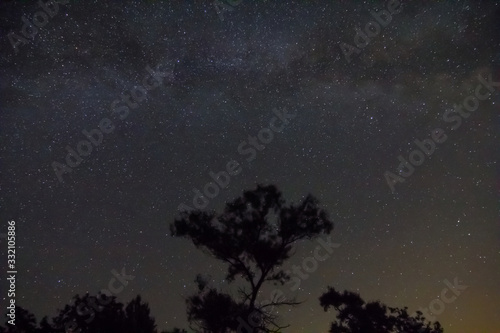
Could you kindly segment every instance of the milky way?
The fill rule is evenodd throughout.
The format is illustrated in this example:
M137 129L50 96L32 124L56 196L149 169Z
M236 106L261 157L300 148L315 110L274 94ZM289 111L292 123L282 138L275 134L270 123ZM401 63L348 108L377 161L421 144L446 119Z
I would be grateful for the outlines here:
M436 316L447 332L494 332L500 325L498 282L500 278L500 226L498 218L499 86L482 84L480 94L492 93L464 117L453 107L464 102L483 81L500 82L500 5L494 1L405 2L396 8L394 1L232 1L219 8L211 1L198 1L194 4L165 1L81 1L59 1L58 9L43 9L34 1L2 1L0 5L1 189L0 233L7 233L7 221L16 220L18 303L38 316L53 316L74 294L95 293L107 286L113 271L124 268L135 277L117 297L125 303L139 293L149 304L160 328L187 327L184 299L196 290L193 281L197 273L211 273L215 287L229 288L223 279L225 267L194 248L189 242L171 237L169 228L182 204L192 206L194 194L212 180L210 174L225 170L229 161L237 161L241 169L205 208L221 210L225 203L259 184L276 184L288 201L296 202L309 193L315 195L336 224L331 239L340 245L293 291L284 286L285 295L306 301L298 307L279 311L284 323L290 323L289 332L326 332L335 314L322 312L318 299L328 286L359 292L364 299L378 299L391 306L408 306L411 311L429 308L454 279L467 287ZM284 108L295 116L249 159L250 137L258 136ZM419 166L407 164L418 143L444 133L448 138L442 142L432 141L435 147ZM316 244L304 241L288 264L300 264L315 251ZM36 33L23 25L34 20L40 23ZM401 180L388 185L386 171ZM461 117L460 126L444 117ZM7 245L0 239L5 262ZM8 301L2 284L2 304Z

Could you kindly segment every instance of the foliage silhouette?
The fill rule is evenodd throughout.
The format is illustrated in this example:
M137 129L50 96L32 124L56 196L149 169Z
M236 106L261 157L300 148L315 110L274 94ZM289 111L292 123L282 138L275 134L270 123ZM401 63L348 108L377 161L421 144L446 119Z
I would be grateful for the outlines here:
M10 318L7 319L5 323L5 327L0 327L0 333L37 333L37 321L34 315L30 312L22 307L16 306L15 309L15 326L8 324L8 320L10 320Z
M116 297L110 297L100 294L96 296L91 296L87 294L82 297L76 295L73 299L73 304L67 305L61 310L57 316L52 319L52 328L55 329L54 333L70 330L82 333L101 332L114 333L122 332L125 328L125 314L123 310L123 304L116 301Z
M361 298L359 294L347 291L340 293L330 286L327 291L319 298L321 306L327 311L329 307L333 307L337 312L335 321L331 324L330 333L436 333L444 333L438 321L433 324L429 322L425 323L426 320L418 310L415 317L408 315L406 307L402 309L389 307L377 301L367 303Z
M318 207L318 200L311 195L306 196L299 204L286 205L281 194L274 185L264 186L260 185L254 190L244 192L242 196L227 204L223 212L219 215L212 211L195 210L190 212L183 211L170 227L173 236L189 238L195 246L228 265L226 277L228 283L233 283L237 277L242 277L245 287L239 288L237 297L221 293L214 288L207 288L207 283L198 277L198 294L187 298L187 308L188 318L193 328L201 332L220 333L233 332L247 319L252 322L256 332L271 332L283 328L268 308L279 306L300 304L294 300L285 301L275 298L267 305L259 305L256 298L265 283L284 284L291 278L281 267L292 255L293 246L298 240L313 239L322 233L329 234L333 228L333 224L329 219L327 213Z
M162 331L162 333L189 333L186 330L177 328L175 328L171 331Z
M174 236L188 238L199 248L227 265L226 279L230 285L240 277L242 285L235 296L221 292L215 288L209 286L208 280L200 275L196 276L197 293L186 299L188 320L196 333L219 333L242 332L258 332L275 333L286 327L279 323L278 318L270 309L281 306L294 306L300 303L275 296L265 304L258 301L259 293L264 285L270 283L283 285L290 280L289 272L282 269L283 265L293 254L293 247L297 241L314 239L322 233L329 234L334 227L326 212L318 207L318 201L310 194L297 204L286 205L279 190L273 185L259 186L254 190L244 192L242 196L227 204L222 213L203 211L182 212L170 227ZM16 307L16 326L0 327L0 333L157 333L155 321L151 316L149 305L143 302L139 295L125 306L114 298L101 294L94 296L87 294L83 296L75 295L72 303L67 305L51 321L45 316L38 325L34 315L20 307ZM318 299L326 312L331 306L337 311L335 321L331 324L330 333L444 333L439 322L429 323L418 311L416 316L409 316L406 308L391 308L377 301L367 303L356 293L347 291L339 292L329 286L327 291ZM183 329L175 328L161 333L188 333Z
M141 298L139 295L129 303L125 309L126 323L126 332L135 333L145 333L156 332L156 327L155 320L150 315L150 309L148 303L141 303Z
M65 306L55 317L50 320L46 317L42 319L39 326L37 327L35 316L22 308L16 306L16 318L15 327L6 323L6 327L0 327L0 333L64 333L68 332L81 333L156 333L155 319L151 317L149 307L147 303L143 303L139 295L134 299L124 308L123 304L116 301L116 297L110 297L100 294L93 296L87 294L82 297L76 295L73 299L72 303Z

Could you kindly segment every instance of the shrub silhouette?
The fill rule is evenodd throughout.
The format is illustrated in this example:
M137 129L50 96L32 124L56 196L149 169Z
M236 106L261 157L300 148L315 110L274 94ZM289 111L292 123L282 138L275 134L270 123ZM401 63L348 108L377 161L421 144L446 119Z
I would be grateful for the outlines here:
M71 304L67 304L55 317L50 320L46 317L41 320L39 326L34 315L20 307L16 307L16 325L13 326L6 323L6 327L0 327L0 333L63 333L69 332L82 333L156 333L155 319L150 316L150 310L147 303L143 303L139 295L125 306L121 303L116 301L116 297L107 297L101 294L94 296L87 294L83 296L75 295Z
M336 320L331 324L330 333L436 333L442 333L443 331L439 322L431 323L425 323L425 319L419 310L415 317L409 316L406 307L402 309L389 307L377 301L367 303L361 298L359 294L347 291L340 293L330 286L327 292L322 295L319 299L321 305L326 312L331 306L337 311Z

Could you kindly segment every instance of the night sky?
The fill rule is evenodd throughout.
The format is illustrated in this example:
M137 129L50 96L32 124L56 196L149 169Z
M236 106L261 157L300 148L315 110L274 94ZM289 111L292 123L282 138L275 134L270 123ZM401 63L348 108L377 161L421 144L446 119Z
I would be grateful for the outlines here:
M391 306L408 306L411 312L428 307L451 282L467 286L436 318L448 333L499 333L500 323L499 125L500 83L478 88L484 97L474 112L453 109L455 104L473 105L475 89L485 81L500 82L500 3L493 1L416 1L402 4L381 27L370 13L388 9L388 1L231 1L219 15L212 1L201 1L60 1L57 12L30 38L22 37L23 15L31 21L41 9L35 1L0 1L0 31L1 233L7 233L7 221L16 221L17 267L17 303L38 315L54 316L75 294L94 293L107 287L115 269L135 276L117 297L126 303L139 293L149 303L159 328L187 327L184 299L196 291L194 280L197 273L211 274L213 285L230 291L224 277L226 267L195 248L188 240L171 237L169 228L182 204L193 207L193 195L212 180L209 172L219 173L234 159L243 171L231 177L229 185L208 202L206 209L221 210L226 203L259 184L276 184L287 201L296 202L309 193L317 197L335 225L330 239L339 245L294 292L287 285L280 289L288 296L305 300L304 305L280 311L290 333L327 331L335 315L320 308L318 298L329 286L359 292L365 300L379 300ZM418 165L410 176L407 162L417 143L433 136L444 139L429 156L411 155ZM94 136L97 145L79 147L88 155L69 160L75 167L66 166L68 151L76 151L78 143L87 139L82 132L100 128L110 133ZM7 251L6 238L0 238L2 258L2 319L7 301L5 278ZM317 242L301 242L289 267L311 256ZM271 119L286 111L290 115L281 131L267 137ZM356 27L371 29L368 43L356 33ZM249 144L262 131L267 144ZM389 186L385 172L402 181Z

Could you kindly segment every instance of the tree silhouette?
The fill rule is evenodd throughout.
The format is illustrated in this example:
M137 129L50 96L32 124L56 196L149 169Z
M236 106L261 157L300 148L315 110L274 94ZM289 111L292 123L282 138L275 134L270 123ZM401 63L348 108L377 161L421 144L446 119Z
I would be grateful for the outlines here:
M183 211L170 227L173 236L191 239L195 246L228 265L226 278L230 284L238 277L243 278L245 286L240 288L236 299L206 286L206 282L198 279L198 294L187 299L188 315L190 323L202 332L223 333L234 331L243 326L248 331L249 326L255 332L271 332L283 327L278 324L276 316L269 311L269 307L300 304L294 300L285 301L275 297L269 304L261 305L257 303L257 296L265 283L283 284L291 278L281 267L284 262L291 257L294 243L304 239L313 239L321 233L330 233L334 225L329 219L326 212L318 207L318 200L311 195L306 196L299 204L285 205L282 195L274 185L264 186L259 185L255 190L244 192L242 196L227 204L223 213L217 214L212 211Z
M49 324L49 320L47 316L44 316L40 322L39 327L40 328L36 331L39 333L53 333L58 331L54 330L53 326L50 322Z
M5 328L0 326L0 332L11 333L35 333L37 330L37 322L34 314L23 308L15 305L15 326L8 323L9 318L5 323Z
M125 314L123 310L123 304L116 301L116 297L112 296L107 296L100 294L93 296L87 294L82 297L76 295L73 299L73 304L68 304L61 310L57 316L53 318L51 326L54 333L63 332L92 333L96 332L117 333L122 333L125 329Z
M87 294L82 297L78 295L75 296L70 304L66 305L55 317L50 320L45 316L41 321L39 327L36 326L36 320L34 315L20 307L16 307L16 319L15 326L6 324L5 328L0 326L0 333L115 333L156 333L156 326L154 318L150 317L150 310L147 303L143 303L139 295L134 299L124 308L124 304L117 302L115 296L108 297L102 294L95 296L91 296Z
M377 301L367 303L361 299L359 294L347 291L340 293L330 286L327 291L319 298L321 306L327 311L329 307L333 307L337 312L335 321L331 324L330 333L441 333L444 331L438 321L433 324L429 322L425 323L426 320L418 310L415 317L409 316L406 307L402 309L389 307Z
M187 311L188 315L188 321L192 323L204 332L217 333L224 333L228 331L236 331L240 322L236 319L248 310L248 306L243 305L236 302L228 295L220 293L214 288L210 288L206 287L207 283L199 274L196 280L198 284L198 293L188 298L187 303L188 307Z
M125 309L126 321L126 332L135 333L151 333L156 332L156 327L155 320L150 315L150 309L148 303L141 303L141 298L139 295L129 303Z

